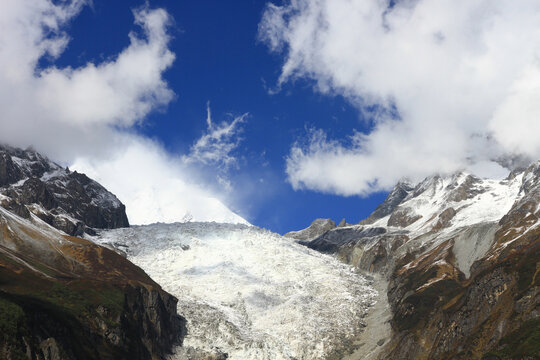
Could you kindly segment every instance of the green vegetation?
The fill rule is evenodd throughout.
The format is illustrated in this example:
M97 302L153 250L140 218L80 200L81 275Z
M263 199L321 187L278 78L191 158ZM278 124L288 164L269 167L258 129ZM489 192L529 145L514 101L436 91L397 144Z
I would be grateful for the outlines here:
M120 290L112 286L105 286L97 283L84 281L78 281L68 284L57 282L51 282L49 287L34 295L38 298L67 310L76 317L88 315L90 313L94 313L98 304L110 311L112 316L120 314L123 309L124 301L124 293Z
M521 359L525 356L540 359L540 319L535 319L526 322L517 330L509 334L500 341L500 350L492 351L486 355L498 357L502 359Z
M26 333L26 327L25 314L22 308L16 304L4 298L0 297L0 342L10 347L13 360L26 359L26 355L20 348L18 342L18 334Z
M12 335L16 335L18 331L20 326L24 321L25 314L22 308L16 304L0 297L0 337L4 339Z
M77 279L44 279L29 271L15 272L0 265L0 344L7 346L13 359L27 359L24 353L25 345L22 340L22 336L33 332L32 320L35 314L41 314L48 320L39 326L51 327L46 331L53 333L58 329L70 329L71 333L69 338L70 348L78 354L85 354L86 359L96 358L96 350L92 345L94 341L89 339L99 334L100 321L104 323L110 328L121 327L120 320L124 307L125 296L123 287L113 283L106 283L98 281ZM112 348L107 348L102 351L113 354L116 350ZM98 307L105 309L105 311L98 311Z

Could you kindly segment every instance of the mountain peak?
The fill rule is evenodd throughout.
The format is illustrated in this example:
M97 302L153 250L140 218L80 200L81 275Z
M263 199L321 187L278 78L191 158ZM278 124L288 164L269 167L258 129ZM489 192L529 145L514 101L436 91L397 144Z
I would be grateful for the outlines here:
M98 183L84 175L62 167L30 148L26 150L15 148L5 145L0 145L0 206L5 208L25 218L35 216L52 226L63 231L69 235L81 235L85 232L91 234L95 233L92 228L113 228L129 226L124 205L111 193Z

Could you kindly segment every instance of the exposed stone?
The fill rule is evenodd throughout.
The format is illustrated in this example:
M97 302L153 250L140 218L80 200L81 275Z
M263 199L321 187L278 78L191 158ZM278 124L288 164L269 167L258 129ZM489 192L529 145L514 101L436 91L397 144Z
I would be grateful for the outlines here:
M448 195L448 200L450 201L459 202L468 199L470 199L484 192L485 190L476 186L482 181L476 177L471 175L467 175L464 181L458 183L459 177L459 173L455 178L454 182L449 185L447 189L451 190Z
M355 242L363 238L368 238L383 234L387 231L383 228L371 228L365 229L360 226L355 226L353 227L337 228L327 231L310 242L302 242L313 249L323 252L335 252L342 246L346 244Z
M377 220L382 218L392 213L395 209L409 194L413 189L412 185L407 181L404 180L399 182L389 194L383 203L381 203L369 217L363 220L358 224L362 225L367 224L371 224Z
M24 177L19 168L14 164L10 155L4 152L0 152L0 186L4 186L15 183Z
M42 224L9 215L2 209L0 213L0 264L0 329L0 357L8 359L20 358L22 353L31 360L122 359L152 360L163 359L171 352L174 345L180 345L186 333L185 320L177 315L177 299L164 291L140 269L113 251L86 240L67 236Z
M62 356L55 339L53 338L47 338L46 340L42 341L39 345L40 354L43 358L45 360L60 360L69 359L65 356Z
M450 226L452 220L456 214L456 210L454 208L450 207L449 207L439 214L438 218L439 218L437 223L436 224L433 228L434 231L437 231L447 227Z
M0 193L10 199L0 202L1 206L22 216L28 218L30 211L50 225L71 235L80 236L85 232L89 234L96 234L92 228L107 229L129 226L124 206L118 199L99 184L86 176L63 168L42 156L33 150L23 150L0 145Z
M413 213L412 209L406 208L397 208L391 215L388 221L387 225L394 227L400 227L404 228L412 224L421 218L423 216Z
M296 231L292 231L284 234L285 237L289 237L297 240L304 241L308 241L314 239L328 231L332 229L337 228L335 222L330 219L315 219L312 223L308 228L302 230Z
M460 359L536 359L540 353L538 338L540 331L540 230L537 225L540 221L540 162L535 162L522 173L516 172L498 184L513 186L516 198L510 210L501 218L473 222L465 226L461 216L459 227L452 224L456 214L469 206L475 206L477 196L494 187L473 176L458 173L449 179L438 176L427 178L410 191L389 214L388 228L369 225L334 229L305 245L320 251L335 254L339 259L363 271L372 272L389 280L387 295L391 310L392 334L382 334L388 339L369 354L369 359ZM408 227L421 217L413 210L424 205L431 211L430 218L412 230L398 229ZM518 193L515 181L522 180ZM455 202L466 203L456 209Z

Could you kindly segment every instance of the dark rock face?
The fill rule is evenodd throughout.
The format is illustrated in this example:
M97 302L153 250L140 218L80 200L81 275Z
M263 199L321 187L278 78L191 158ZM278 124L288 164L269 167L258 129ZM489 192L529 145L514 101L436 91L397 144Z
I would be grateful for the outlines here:
M162 291L154 290L149 290L144 287L131 287L126 292L125 304L126 316L122 321L135 331L134 338L141 339L137 352L142 355L140 358L150 358L152 354L157 354L161 357L165 357L164 349L172 349L173 345L179 344L186 333L185 320L176 314L178 300L174 297Z
M180 345L186 333L185 320L177 314L177 299L164 291L140 269L115 252L83 239L69 236L94 233L93 228L105 229L129 226L124 206L116 197L86 175L64 169L32 150L22 150L0 145L0 359L63 360L92 359L148 360L165 359L175 345ZM47 226L36 217L60 231Z
M4 186L12 184L20 180L23 175L19 168L14 164L12 160L10 155L6 153L0 153L0 186Z
M370 237L366 237L349 242L339 247L336 253L338 258L344 262L353 266L365 272L381 274L387 276L393 269L393 255L399 247L409 241L409 237L405 234L388 234L384 233L381 235L378 234Z
M349 227L347 228L336 228L332 231L328 231L310 242L300 242L315 250L327 253L334 253L342 246L346 244L356 242L364 238L368 238L383 234L387 231L383 228L372 228L364 229L360 227Z
M7 359L27 358L32 360L51 359L67 360L88 359L123 359L127 360L136 359L146 360L163 359L171 353L173 345L180 345L186 333L185 320L176 314L176 299L162 291L154 290L150 292L144 287L126 287L125 292L125 303L118 302L119 311L97 303L84 314L73 314L70 309L66 309L34 297L23 297L0 293L0 314L8 309L17 311L17 327L0 336L0 357Z
M482 188L478 188L477 186L481 181L480 179L472 175L468 175L464 181L460 185L455 181L446 188L450 191L448 196L448 200L458 202L468 199L472 198L484 191Z
M451 221L457 213L454 208L450 207L446 209L437 217L439 217L438 221L435 225L433 229L435 231L448 227L450 225Z
M413 188L408 182L402 181L397 184L387 197L384 202L380 204L370 216L360 222L361 225L370 224L374 222L379 219L391 214L396 208L411 192Z
M422 216L414 213L412 209L406 208L397 208L391 215L388 221L387 225L394 227L406 227L414 223L423 217Z
M0 145L0 193L8 198L0 200L0 206L14 212L22 217L29 218L31 212L50 225L70 235L77 236L81 235L85 232L91 234L95 233L92 228L109 229L129 226L124 205L112 194L99 184L82 174L64 169L32 150L22 150Z

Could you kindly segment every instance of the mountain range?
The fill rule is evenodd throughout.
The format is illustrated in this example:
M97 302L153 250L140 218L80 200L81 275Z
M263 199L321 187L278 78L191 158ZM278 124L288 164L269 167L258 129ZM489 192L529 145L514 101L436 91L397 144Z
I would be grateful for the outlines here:
M1 146L0 159L0 355L7 359L408 359L532 359L540 358L539 280L540 198L540 161L514 168L505 179L484 179L466 172L431 176L416 184L402 179L370 216L356 225L317 218L309 228L280 235L250 225L192 222L130 226L124 206L113 194L87 176L61 167L35 151Z
M287 234L313 249L331 254L354 267L379 276L382 287L378 301L385 303L389 310L381 326L381 318L374 318L370 325L381 334L379 346L368 351L369 355L358 358L390 359L531 359L540 357L539 281L540 257L540 162L536 162L525 168L512 171L507 178L501 180L485 179L463 172L444 177L432 176L417 184L411 184L405 181L398 183L384 202L366 219L355 225L319 229L321 222L331 223L321 219L306 230ZM304 238L306 233L312 234L310 239ZM360 349L359 353L366 353L366 349Z

